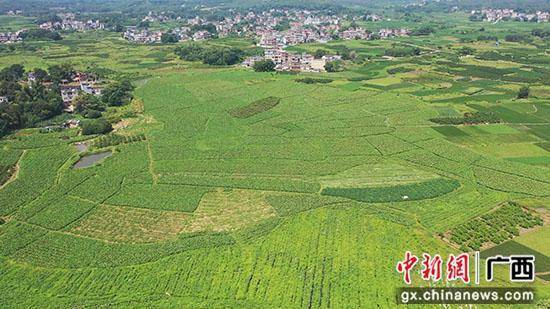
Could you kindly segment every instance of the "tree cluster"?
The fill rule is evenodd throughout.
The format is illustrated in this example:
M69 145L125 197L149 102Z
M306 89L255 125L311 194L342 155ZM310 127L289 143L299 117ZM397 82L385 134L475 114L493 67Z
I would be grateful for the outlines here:
M59 91L55 87L47 88L42 83L22 84L21 81L25 73L23 66L16 64L0 70L0 96L7 97L8 103L0 104L0 136L6 134L11 130L23 128L32 126L41 121L62 113L63 103Z
M129 103L133 97L132 92L134 88L129 81L125 80L124 81L116 82L109 85L103 90L101 98L91 94L83 93L79 94L74 100L75 111L83 116L87 118L99 118L102 116L102 112L105 111L107 106L121 106Z
M519 90L517 96L518 99L525 99L529 97L530 91L528 87L526 86L522 86Z
M205 64L222 66L225 65L233 65L239 63L243 60L245 53L242 49L237 48L219 47L205 47L194 44L175 48L175 53L182 59L188 61L201 61Z
M21 33L20 36L23 40L61 40L62 36L57 32L44 29L31 29Z
M253 67L254 71L259 72L271 72L275 71L276 64L271 60L269 59L266 60L258 61L254 63Z
M475 112L471 113L467 112L469 113L464 113L463 117L447 117L433 118L429 120L439 124L452 125L474 124L491 123L498 123L502 122L501 118L493 112Z
M112 126L106 119L102 118L97 118L99 119L93 119L85 120L81 122L82 134L85 135L104 134L109 132L113 130Z
M343 66L341 61L330 61L332 62L327 62L324 67L324 69L328 72L337 72L341 71Z
M387 49L385 50L385 54L386 56L397 57L401 57L414 56L419 55L421 51L419 48L415 47L393 47L395 48Z
M411 33L411 35L416 36L428 35L436 32L433 26L427 25L425 25L413 30Z
M163 33L161 37L161 42L165 44L177 43L180 39L178 35L174 33L168 32L167 33Z

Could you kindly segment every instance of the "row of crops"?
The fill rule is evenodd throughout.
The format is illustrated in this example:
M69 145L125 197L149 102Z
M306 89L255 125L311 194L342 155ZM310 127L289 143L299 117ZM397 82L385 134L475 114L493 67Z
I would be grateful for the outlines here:
M489 244L493 244L497 245L520 234L520 229L527 229L544 224L540 216L533 212L525 209L515 202L508 202L497 209L482 216L476 218L454 228L450 232L450 241L460 246L462 250L466 251L473 250L478 250L485 245Z
M108 135L104 135L96 139L92 143L92 148L103 148L111 146L115 146L121 144L125 144L129 143L142 141L146 139L145 134L131 135L109 134Z
M6 185L0 192L0 215L8 215L12 213L21 206L31 201L38 196L49 186L53 183L58 170L69 157L71 152L68 146L66 147L59 147L28 151L20 162L18 176L16 180Z
M246 106L234 109L230 111L230 115L237 118L248 118L260 113L267 111L273 108L279 104L281 98L277 97L268 97L263 99L255 101Z
M0 291L6 295L29 293L28 289L34 287L33 300L41 294L65 296L53 298L53 303L79 294L81 302L88 299L85 295L128 295L132 301L149 295L171 300L178 297L198 297L203 302L206 298L237 301L236 307L254 307L261 303L281 308L314 307L360 307L371 300L390 308L394 301L391 293L401 284L401 279L393 272L379 270L393 269L395 261L401 257L404 245L416 252L422 250L443 252L436 243L419 234L411 233L410 228L363 215L363 209L354 207L342 209L323 209L302 213L283 222L272 221L252 232L255 234L278 227L261 241L251 241L245 233L238 236L243 242L196 249L197 239L194 243L189 240L184 244L195 250L185 249L160 261L135 265L146 260L140 251L154 252L155 246L140 245L137 250L108 251L96 246L94 242L83 241L78 247L69 239L50 240L51 235L46 236L47 242L41 241L36 242L42 246L49 244L49 251L25 250L18 256L31 262L45 261L47 266L57 266L53 268L37 268L29 273L29 266L22 267L16 263L1 263L0 268ZM94 262L98 266L106 266L105 261L110 258L115 265L121 262L131 263L133 267L107 267L79 269L61 269ZM18 303L31 300L27 297L22 297ZM385 284L372 284L381 279ZM157 255L166 254L158 250ZM93 306L93 300L86 304Z
M339 196L363 202L381 203L386 202L395 202L411 200L419 200L437 197L453 191L460 186L459 182L455 180L440 178L422 182L392 186L375 187L353 188L337 188L329 187L323 188L321 193L324 195Z

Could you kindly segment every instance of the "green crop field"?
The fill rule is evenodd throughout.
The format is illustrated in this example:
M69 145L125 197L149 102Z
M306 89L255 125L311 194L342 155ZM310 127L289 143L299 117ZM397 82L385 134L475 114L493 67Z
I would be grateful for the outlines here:
M289 47L290 51L315 53L319 48L335 54L353 51L354 58L343 60L340 71L316 73L258 72L238 65L216 66L181 59L174 49L191 43L159 44L130 44L118 33L105 30L62 32L62 40L15 43L12 50L0 48L0 70L18 62L28 70L69 63L79 70L102 70L109 79L131 81L133 98L125 106L110 106L100 113L114 128L113 133L85 135L79 127L50 132L43 127L74 118L85 121L82 115L66 113L25 128L14 129L0 139L0 308L57 307L312 308L395 308L395 289L405 285L395 267L407 251L442 255L480 250L484 259L492 255L535 254L538 278L529 287L535 287L541 309L549 304L550 141L549 39L530 35L534 28L549 28L548 24L507 21L496 23L470 21L467 14L419 11L409 16L399 11L381 21L352 21L370 30L405 27L417 30L420 20L436 28L435 33L371 40L336 40L325 43L307 43ZM255 40L242 36L215 39L196 43L201 46L255 50ZM0 32L36 26L35 17L0 16ZM506 271L498 271L494 282L482 282L483 286L525 286L509 282ZM75 164L93 154L111 154L86 168L74 168ZM420 49L416 54L388 57L388 49ZM510 32L528 35L530 40L521 43L504 40ZM165 29L181 23L151 23L151 29ZM499 37L501 44L476 39L481 35ZM416 270L413 276L414 286L427 286ZM517 98L522 85L530 88L528 98ZM459 54L462 47L473 48L471 55ZM434 120L466 119L459 124ZM82 141L89 147L84 152L75 146ZM472 115L491 119L468 122Z

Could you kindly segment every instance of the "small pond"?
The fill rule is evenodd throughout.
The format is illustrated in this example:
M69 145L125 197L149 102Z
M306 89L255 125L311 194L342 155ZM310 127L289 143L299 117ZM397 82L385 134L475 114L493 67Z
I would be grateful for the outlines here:
M111 156L112 155L112 151L106 151L108 152L104 152L87 155L83 157L75 164L74 164L73 168L77 169L89 167L106 158Z

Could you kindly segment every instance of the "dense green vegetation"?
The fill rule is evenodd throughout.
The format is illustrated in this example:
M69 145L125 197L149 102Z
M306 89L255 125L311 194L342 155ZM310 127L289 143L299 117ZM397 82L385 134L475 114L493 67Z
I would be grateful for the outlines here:
M456 189L459 185L458 181L440 179L436 179L420 183L410 184L405 184L397 186L378 187L358 188L324 188L321 193L325 195L339 196L359 201L375 203L390 202L395 202L413 200L427 199L439 196L450 192Z
M274 97L268 97L263 99L255 101L247 105L242 107L236 108L230 111L230 115L237 118L248 118L253 116L267 111L273 108L279 104L282 98Z
M253 67L254 71L259 72L270 72L275 71L275 63L271 60L262 60L262 61L255 62Z
M477 124L481 124L498 123L503 121L495 113L491 112L475 112L473 113L466 113L461 117L445 117L433 118L429 120L433 122L439 124L460 125L464 124L468 125Z
M327 78L314 78L308 77L306 78L299 78L295 80L295 81L299 83L310 84L327 84L332 82L334 80Z
M499 208L458 227L453 228L450 232L450 241L459 245L465 250L478 250L487 243L491 243L497 245L514 237L519 235L520 229L528 229L543 224L542 219L538 216L529 211L524 209L518 204L513 202L509 202Z
M77 8L83 18L100 17L109 24L107 31L61 32L62 40L32 40L0 47L0 78L13 103L0 107L0 118L11 120L0 143L0 306L14 308L43 307L227 307L328 308L395 307L395 289L403 286L402 275L394 272L405 251L442 255L482 249L482 255L535 254L538 273L548 272L547 226L540 220L547 216L550 193L549 152L550 148L548 47L546 24L508 21L494 23L468 20L468 14L451 8L473 9L495 1L434 1L404 9L401 1L372 2L356 11L329 3L286 3L291 7L318 8L349 14L349 20L368 30L409 28L415 35L371 40L336 40L325 44L309 43L287 48L316 55L340 54L345 59L323 73L272 73L270 63L257 70L238 66L243 57L259 53L252 38L228 37L193 43L173 43L173 37L164 38L165 43L143 45L128 43L114 29L138 24L149 11L165 10L167 15L220 20L236 3L219 1L219 10L206 10L197 2L165 1L72 1L54 0L64 5ZM39 80L54 88L75 71L93 72L106 81L102 97L79 96L74 115L50 110L48 91L28 87L25 73L31 70ZM49 1L21 0L24 11L47 21ZM0 28L11 29L33 26L36 17L0 16ZM539 307L546 307L550 294L544 273L533 282ZM112 154L87 168L74 168L76 162L89 154L107 151ZM48 129L71 119L81 120L82 128ZM493 286L512 286L505 271L498 271ZM180 26L176 20L168 23L148 22L151 29ZM370 9L384 17L381 21L364 18ZM528 0L524 8L540 7L540 0ZM264 3L253 8L259 12L278 4ZM505 38L514 34L523 38L519 43ZM234 9L245 13L250 1ZM423 282L415 270L413 284ZM279 27L291 26L284 20Z
M16 64L3 68L0 72L0 96L7 98L9 104L0 104L0 137L12 130L32 126L43 120L51 117L60 114L63 108L61 97L56 87L48 88L38 83L33 85L27 84L21 85L20 80L24 77L25 71L23 66Z
M104 134L109 132L112 131L112 126L107 120L102 118L97 118L99 119L94 119L86 120L82 121L81 127L82 129L82 134L85 135Z
M146 139L146 137L144 134L130 135L107 134L107 135L101 136L93 141L92 146L96 148L105 148L111 146L116 146L116 145L142 141Z
M233 65L239 63L243 60L245 53L242 49L237 48L217 47L204 47L197 45L190 45L186 46L181 46L175 49L175 53L180 56L183 60L190 61L201 61L205 64L222 66L223 65Z
M501 255L535 255L535 267L537 273L545 273L550 271L550 257L537 251L511 240L503 243L501 245L485 250L481 252L481 257L484 258L500 254Z
M2 185L8 181L10 179L14 172L14 167L12 166L0 166L0 185Z

